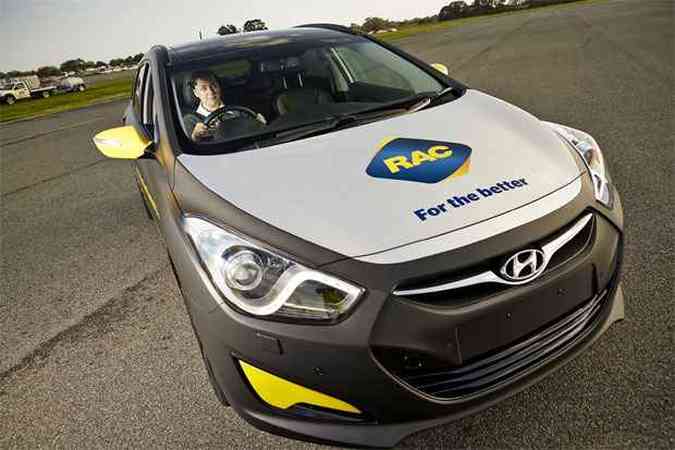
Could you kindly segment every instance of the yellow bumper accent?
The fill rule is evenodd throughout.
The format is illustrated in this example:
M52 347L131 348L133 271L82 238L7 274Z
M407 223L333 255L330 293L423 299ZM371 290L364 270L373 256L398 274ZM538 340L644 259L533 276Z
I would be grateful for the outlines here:
M361 411L347 403L329 396L288 381L262 370L242 361L238 361L247 379L255 391L262 400L271 405L282 409L286 409L296 404L301 403L308 404L345 412L360 414Z

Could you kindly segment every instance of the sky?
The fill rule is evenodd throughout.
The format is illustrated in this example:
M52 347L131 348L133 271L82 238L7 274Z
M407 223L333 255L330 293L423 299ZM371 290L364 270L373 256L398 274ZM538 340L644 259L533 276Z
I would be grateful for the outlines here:
M304 23L326 22L347 25L353 22L361 24L366 17L376 16L397 20L434 15L451 0L244 0L237 2L230 0L212 1L142 0L0 0L0 42L3 48L0 60L0 71L35 69L45 65L58 65L68 59L81 58L88 60L108 62L112 58L124 57L146 51L154 44L173 45L197 39L200 28L206 37L214 37L220 25L232 23L240 28L247 19L260 18L272 29L281 29Z

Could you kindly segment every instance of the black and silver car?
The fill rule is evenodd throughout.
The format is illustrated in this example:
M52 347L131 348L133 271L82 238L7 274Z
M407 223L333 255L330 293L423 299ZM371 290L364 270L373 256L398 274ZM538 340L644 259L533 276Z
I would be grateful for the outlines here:
M280 31L232 35L174 47L154 46L142 60L123 127L99 133L94 140L99 149L110 157L135 159L136 179L149 213L160 227L216 396L256 427L294 438L348 445L391 447L408 434L477 412L527 387L588 348L612 323L624 317L620 279L623 235L622 208L597 142L585 132L541 120L520 109L449 78L443 65L430 66L392 46L336 26L311 25Z

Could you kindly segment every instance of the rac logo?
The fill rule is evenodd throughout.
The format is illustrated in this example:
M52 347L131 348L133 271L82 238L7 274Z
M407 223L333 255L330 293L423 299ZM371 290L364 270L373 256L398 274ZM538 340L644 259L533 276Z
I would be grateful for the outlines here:
M450 177L456 177L464 175L469 171L471 148L463 144L417 139L401 138L387 139L366 169L366 173L372 177L408 181L428 183L436 183Z

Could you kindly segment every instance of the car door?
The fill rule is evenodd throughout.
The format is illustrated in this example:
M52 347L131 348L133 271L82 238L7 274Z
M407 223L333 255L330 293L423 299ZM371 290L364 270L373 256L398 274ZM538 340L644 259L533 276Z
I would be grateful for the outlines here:
M139 66L132 96L131 104L125 116L126 125L133 125L149 139L154 142L152 147L156 148L158 144L158 136L156 123L154 86L150 63L146 61ZM168 188L168 181L167 172L159 160L155 157L153 152L135 161L135 175L139 190L144 200L147 210L154 219L159 220L161 216L161 201L160 197Z

